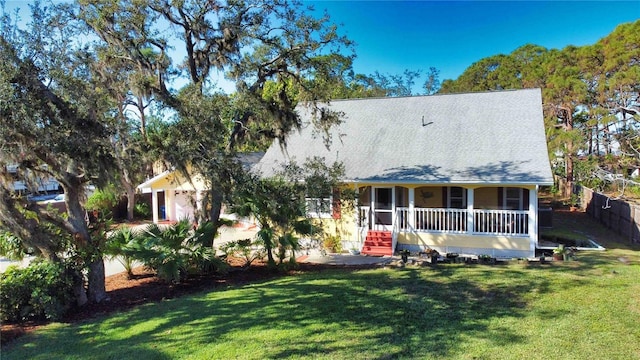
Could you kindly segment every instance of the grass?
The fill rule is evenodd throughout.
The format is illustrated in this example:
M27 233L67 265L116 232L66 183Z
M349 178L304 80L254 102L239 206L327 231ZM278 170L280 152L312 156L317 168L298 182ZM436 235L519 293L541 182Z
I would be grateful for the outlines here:
M566 359L640 359L640 252L638 247L622 243L602 230L597 241L608 247L607 252L580 252L578 260L548 265L517 263L494 266L451 264L430 268L415 267L346 271L338 269L289 277L238 287L217 290L143 306L131 311L77 324L53 324L19 339L2 350L2 359L285 359L438 359L442 358L477 359L561 358Z
M554 212L553 219L553 227L550 229L542 229L541 234L553 234L571 239L591 239L603 246L607 248L640 250L640 244L631 244L629 240L624 238L613 231L603 226L584 212L573 212L560 211Z

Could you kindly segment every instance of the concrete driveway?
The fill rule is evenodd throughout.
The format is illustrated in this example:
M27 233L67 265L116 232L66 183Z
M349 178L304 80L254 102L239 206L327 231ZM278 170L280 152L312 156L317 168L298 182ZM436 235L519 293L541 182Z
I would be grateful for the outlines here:
M241 240L255 237L258 229L248 229L222 226L219 231L219 236L214 239L214 246L219 249L224 244L231 241ZM114 260L105 260L105 275L107 276L116 274L125 271L123 265L116 259ZM146 225L138 227L144 228Z

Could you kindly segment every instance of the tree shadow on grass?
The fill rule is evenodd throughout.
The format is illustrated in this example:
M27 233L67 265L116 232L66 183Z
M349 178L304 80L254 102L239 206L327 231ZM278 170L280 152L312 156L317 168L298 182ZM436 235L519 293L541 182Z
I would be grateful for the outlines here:
M533 291L544 293L550 290L544 278L534 278L524 269L486 269L491 272L500 271L500 276L509 277L509 281L497 281L496 274L454 266L444 266L433 269L415 268L376 270L346 271L340 269L283 278L226 290L220 290L143 306L132 311L90 323L74 325L50 331L39 332L36 338L23 339L12 347L6 358L32 357L31 344L56 344L57 348L54 358L90 356L94 358L172 358L189 356L195 358L288 358L348 357L374 359L423 357L427 354L446 356L458 353L465 339L477 338L496 346L527 341L509 329L495 326L495 319L525 317L526 295Z

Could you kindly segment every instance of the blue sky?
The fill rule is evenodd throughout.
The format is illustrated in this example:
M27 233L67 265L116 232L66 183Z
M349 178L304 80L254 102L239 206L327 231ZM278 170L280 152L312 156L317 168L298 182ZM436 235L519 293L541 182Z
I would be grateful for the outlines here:
M355 72L369 75L377 71L383 74L400 74L405 70L422 70L424 74L431 66L440 70L440 80L457 78L467 67L483 58L494 55L510 53L517 48L528 43L558 49L571 45L580 46L593 44L613 31L618 24L640 20L640 0L625 1L410 1L303 0L303 4L314 6L319 17L325 9L334 23L339 25L340 33L356 42L356 56L354 67ZM7 10L19 7L25 12L32 1L16 0L7 0ZM233 84L220 78L218 85L228 92L235 90ZM424 80L424 75L415 83L418 88Z
M561 49L569 45L581 46L593 44L613 31L617 25L640 19L640 0L630 1L569 1L563 2L531 1L303 1L308 5L313 5L318 13L326 9L333 21L339 25L343 34L357 43L354 70L358 73L371 74L377 71L384 74L401 74L405 69L426 71L430 66L439 69L441 80L457 78L471 64L485 57L500 54L508 54L520 46L530 43L549 48ZM419 81L424 82L424 75Z

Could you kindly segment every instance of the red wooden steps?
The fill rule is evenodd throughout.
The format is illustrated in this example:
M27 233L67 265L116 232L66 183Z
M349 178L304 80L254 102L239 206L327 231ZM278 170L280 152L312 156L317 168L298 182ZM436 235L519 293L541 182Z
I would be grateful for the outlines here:
M392 239L392 233L389 231L380 231L370 230L367 234L365 241L362 248L361 253L365 255L380 256L393 256Z

